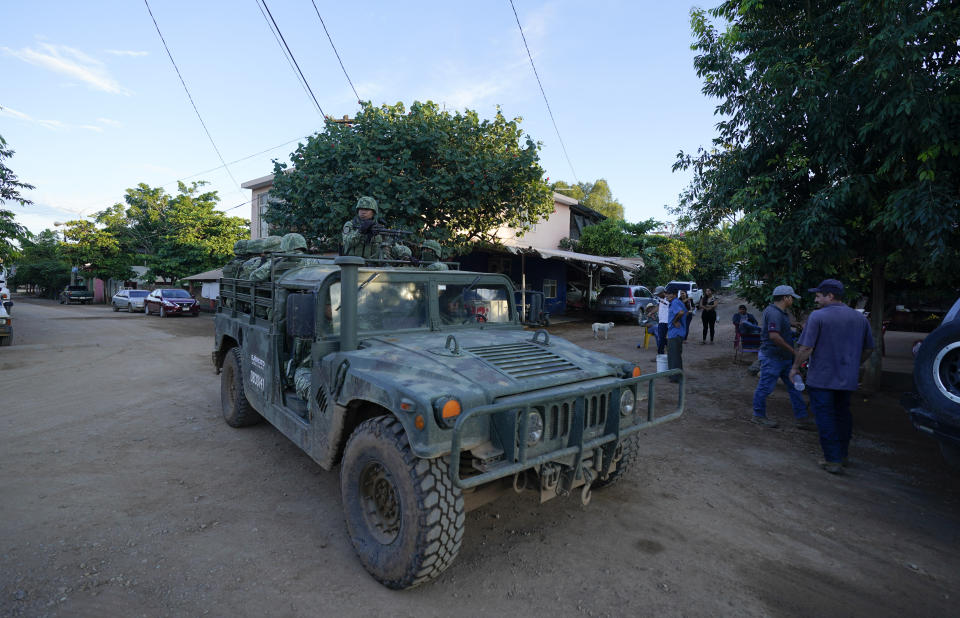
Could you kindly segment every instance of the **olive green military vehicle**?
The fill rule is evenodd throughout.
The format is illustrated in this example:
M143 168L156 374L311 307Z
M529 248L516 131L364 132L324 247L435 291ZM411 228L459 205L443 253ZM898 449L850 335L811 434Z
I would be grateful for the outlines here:
M330 258L274 254L270 277L263 281L221 279L213 362L221 378L222 413L227 423L237 428L266 419L326 470L340 464L341 497L347 529L362 564L379 581L390 588L410 588L440 575L458 555L464 530L465 512L506 492L536 491L542 501L574 493L587 505L593 489L615 484L639 457L639 431L679 417L683 408L683 374L678 370L642 376L639 367L577 346L540 330L528 331L519 323L512 284L504 275L423 268L345 256ZM666 413L657 414L655 386L669 376L680 382L663 393L672 400Z

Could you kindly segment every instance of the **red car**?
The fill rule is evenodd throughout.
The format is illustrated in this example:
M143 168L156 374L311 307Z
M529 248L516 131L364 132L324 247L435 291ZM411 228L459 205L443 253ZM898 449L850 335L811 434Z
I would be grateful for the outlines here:
M147 296L144 302L144 315L156 313L161 317L173 315L190 315L196 318L199 314L199 306L197 301L185 291L181 289L156 289Z

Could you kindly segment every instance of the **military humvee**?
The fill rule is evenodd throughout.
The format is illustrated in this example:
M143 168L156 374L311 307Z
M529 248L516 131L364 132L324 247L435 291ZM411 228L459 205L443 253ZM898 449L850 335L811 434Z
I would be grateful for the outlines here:
M639 456L638 431L677 418L683 410L683 374L678 370L642 376L639 367L550 336L545 330L528 331L520 324L511 281L503 275L449 270L431 270L351 257L324 258L275 254L269 280L221 279L213 362L221 378L222 413L227 423L237 428L266 419L326 470L340 463L341 498L348 532L363 566L386 587L410 588L438 576L451 564L460 549L466 512L508 491L539 491L541 502L576 490L585 505L592 489L615 484ZM673 375L679 382L676 408L658 417L654 405L655 383Z

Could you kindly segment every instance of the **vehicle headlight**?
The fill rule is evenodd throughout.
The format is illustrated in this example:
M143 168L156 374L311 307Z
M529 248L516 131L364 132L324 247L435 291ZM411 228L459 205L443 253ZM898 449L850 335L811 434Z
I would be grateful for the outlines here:
M527 423L527 446L533 446L539 442L543 437L544 433L544 424L543 419L539 413L535 411L528 412Z
M0 325L6 325L7 322L6 318L0 318Z
M620 399L620 413L625 416L630 414L634 411L635 403L635 398L632 389L626 388L623 392Z

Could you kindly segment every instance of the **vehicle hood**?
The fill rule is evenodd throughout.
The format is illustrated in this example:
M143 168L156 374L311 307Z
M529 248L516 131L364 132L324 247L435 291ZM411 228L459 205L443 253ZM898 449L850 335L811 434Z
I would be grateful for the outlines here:
M542 334L538 343L531 341L533 332L517 330L477 329L453 332L435 332L411 335L385 336L362 339L362 349L340 355L350 360L352 370L378 376L376 381L391 382L409 392L418 393L430 398L446 392L453 394L470 393L489 403L500 397L600 378L620 375L625 361L584 349L558 337L549 337L549 344L544 345ZM450 334L455 338L447 343Z

